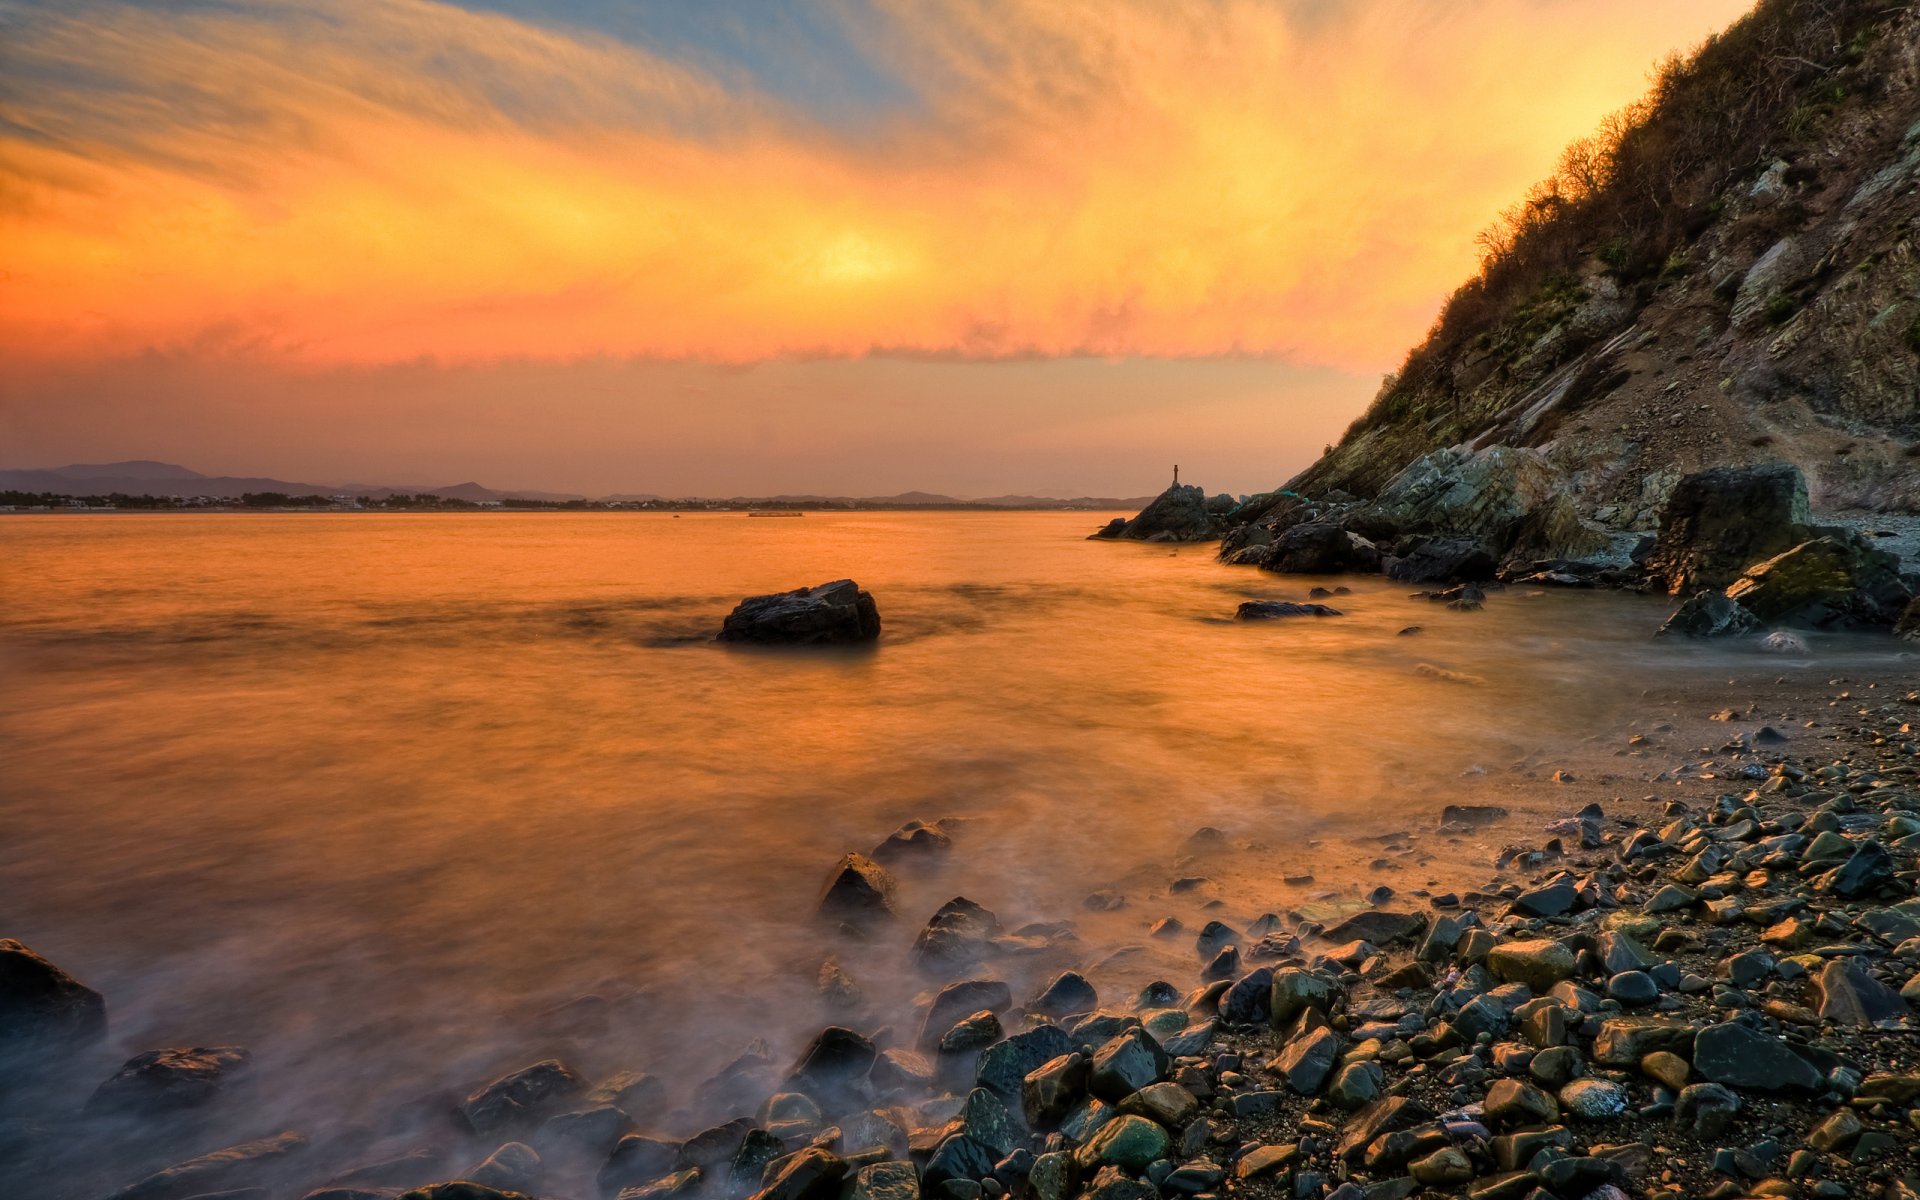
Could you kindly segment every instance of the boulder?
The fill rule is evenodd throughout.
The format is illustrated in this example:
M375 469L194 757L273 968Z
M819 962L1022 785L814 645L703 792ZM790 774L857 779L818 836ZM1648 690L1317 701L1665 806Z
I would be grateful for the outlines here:
M1487 956L1487 967L1496 977L1505 981L1524 984L1535 991L1544 992L1556 983L1573 977L1577 964L1573 952L1557 940L1538 939L1502 943L1494 947Z
M1898 559L1849 534L1808 540L1747 569L1726 591L1726 596L1765 622L1827 627L1840 626L1892 626L1912 598L1898 572Z
M106 1030L106 1007L102 996L15 939L0 939L0 1049L39 1046L75 1045L99 1038Z
M874 641L880 635L881 623L873 597L851 580L844 579L794 591L746 598L725 620L717 641L785 645L849 644Z
M892 916L896 884L890 873L872 859L857 853L847 853L836 865L821 895L817 908L821 916L838 921L869 921Z
M484 1134L525 1122L560 1100L572 1096L583 1089L585 1083L560 1060L550 1059L535 1063L497 1079L469 1095L460 1110L474 1133Z
M1114 520L1091 537L1101 539L1150 540L1166 542L1203 542L1215 540L1220 536L1223 513L1211 512L1207 496L1201 487L1176 483L1153 500L1131 520Z
M917 937L913 947L913 955L917 965L928 972L942 974L962 968L989 955L1002 929L991 911L963 897L956 897L937 910Z
M1498 569L1497 558L1478 541L1464 538L1417 537L1406 539L1383 564L1384 573L1394 581L1414 583L1457 582L1481 582L1493 579Z
M1765 1091L1818 1091L1824 1079L1821 1071L1782 1040L1743 1024L1728 1021L1701 1029L1695 1037L1692 1061L1695 1071L1709 1081L1738 1088Z
M1900 994L1873 977L1862 964L1850 958L1838 958L1828 961L1816 979L1819 1015L1824 1019L1843 1025L1861 1027L1901 1023L1909 1014L1909 1006Z
M1697 593L1683 603L1659 630L1660 635L1676 635L1697 638L1741 636L1756 632L1763 626L1760 618L1721 591L1704 590Z
M245 1072L251 1062L250 1053L240 1047L164 1048L136 1055L97 1088L86 1105L89 1112L131 1112L154 1113L202 1105L214 1098L233 1078Z
M270 1165L307 1147L307 1139L296 1132L283 1133L204 1154L158 1171L113 1193L108 1200L168 1200L236 1189L259 1177Z
M1673 594L1688 594L1704 588L1723 588L1740 578L1748 566L1767 559L1805 541L1811 519L1806 483L1798 468L1786 463L1756 466L1716 468L1685 476L1675 485L1662 512L1657 539L1644 565Z

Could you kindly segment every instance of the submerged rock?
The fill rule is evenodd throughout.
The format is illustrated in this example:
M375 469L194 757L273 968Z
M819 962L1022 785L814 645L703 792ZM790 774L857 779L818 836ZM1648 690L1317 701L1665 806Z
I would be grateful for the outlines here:
M876 862L863 855L851 852L843 856L835 867L816 907L820 915L832 920L868 921L892 916L896 884L890 873Z
M86 1105L89 1112L159 1112L202 1105L214 1098L233 1078L248 1070L252 1057L244 1048L230 1047L163 1048L135 1056L98 1087Z
M1243 620L1269 619L1302 616L1339 616L1344 615L1338 610L1324 604L1265 601L1248 601L1240 604L1236 612L1236 619Z
M471 1094L464 1103L461 1112L474 1132L484 1134L527 1122L557 1102L584 1090L584 1083L571 1069L556 1058L535 1063L497 1079Z
M866 642L878 639L882 625L873 597L848 578L807 588L744 599L725 620L717 641L796 645L842 644Z
M0 940L0 1049L76 1044L102 1037L106 1028L106 1008L103 996L13 938Z
M198 1156L156 1172L112 1194L109 1200L167 1200L232 1190L256 1178L275 1161L306 1149L307 1138L293 1132L284 1132L274 1136L244 1143Z

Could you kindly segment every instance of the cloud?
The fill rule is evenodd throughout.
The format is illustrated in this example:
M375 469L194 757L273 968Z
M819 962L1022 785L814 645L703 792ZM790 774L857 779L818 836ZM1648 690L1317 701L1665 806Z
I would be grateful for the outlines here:
M1739 0L1623 0L1602 6L1564 0L1119 2L1095 7L1047 0L877 0L837 5L850 56L896 80L913 101L836 121L758 89L746 73L676 61L604 35L417 0L274 1L237 5L48 4L0 9L0 356L59 359L232 344L248 355L319 365L626 356L730 362L893 353L928 358L1253 355L1346 366L1389 366L1472 264L1472 232L1550 163L1559 145L1638 90L1650 59L1733 18Z

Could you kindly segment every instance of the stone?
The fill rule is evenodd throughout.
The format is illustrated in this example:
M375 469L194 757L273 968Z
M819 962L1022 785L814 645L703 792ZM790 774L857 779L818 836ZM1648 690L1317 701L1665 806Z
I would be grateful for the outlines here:
M840 1183L848 1173L848 1163L821 1146L810 1146L792 1155L776 1167L772 1176L755 1196L755 1200L835 1200L840 1190Z
M992 912L964 897L955 897L937 910L917 936L911 952L917 966L933 974L948 974L970 965L989 955L1002 929Z
M891 874L878 863L864 855L850 852L842 857L833 870L818 902L817 912L828 920L860 922L892 916L897 885Z
M0 1049L76 1046L102 1037L106 1030L106 1004L101 995L15 939L0 939Z
M1369 573L1378 569L1381 560L1379 552L1373 543L1332 522L1306 522L1292 527L1277 536L1261 557L1258 565L1263 569L1279 573L1321 575L1349 572Z
M1111 1039L1096 1051L1092 1060L1088 1083L1089 1089L1098 1098L1116 1103L1134 1092L1166 1077L1171 1068L1171 1061L1162 1047L1140 1029L1133 1028Z
M1340 611L1324 604L1269 601L1250 601L1239 604L1234 617L1239 620L1265 620L1304 616L1335 617L1343 615Z
M1814 538L1748 568L1744 575L1727 588L1726 596L1765 622L1827 626L1891 626L1912 598L1898 572L1898 558L1871 547L1852 535Z
M1724 591L1703 590L1690 597L1671 615L1658 632L1661 636L1675 635L1693 638L1744 637L1757 632L1764 626L1760 618L1737 602L1728 598Z
M679 1153L678 1146L659 1138L640 1134L628 1134L618 1141L597 1174L596 1181L601 1192L611 1194L661 1178L673 1170Z
M952 837L940 826L913 819L906 823L875 847L870 856L875 861L884 864L892 864L942 856L952 848Z
M1253 1146L1234 1163L1234 1174L1238 1179L1247 1180L1272 1178L1283 1173L1301 1158L1299 1144L1288 1143Z
M558 1059L548 1059L530 1065L495 1080L469 1095L461 1107L462 1114L473 1132L483 1135L517 1125L525 1124L557 1103L584 1091L584 1081Z
M1779 1039L1739 1023L1727 1022L1706 1027L1695 1036L1692 1063L1695 1071L1711 1082L1758 1091L1818 1091L1824 1082L1821 1071Z
M544 1182L545 1170L541 1157L532 1147L520 1142L509 1142L502 1145L484 1160L463 1175L462 1179L504 1192L537 1193Z
M1091 983L1077 973L1069 971L1058 975L1028 1006L1029 1011L1052 1017L1061 1017L1093 1011L1098 1005L1097 992Z
M1687 1085L1691 1071L1689 1063L1677 1054L1666 1051L1656 1051L1645 1056L1639 1064L1643 1073L1677 1094Z
M788 1078L788 1086L793 1090L826 1102L839 1102L848 1096L857 1083L865 1078L875 1063L878 1052L871 1041L857 1032L841 1027L834 1026L821 1030L802 1054Z
M974 1141L988 1148L997 1160L1005 1156L1023 1141L1021 1130L1005 1103L993 1091L983 1088L974 1088L967 1096L958 1119L963 1133Z
M1411 944L1427 927L1427 918L1424 914L1376 909L1354 914L1334 926L1322 935L1328 942L1338 944L1361 941L1383 948L1402 943Z
M1170 1148L1169 1134L1156 1123L1141 1116L1122 1115L1102 1126L1075 1154L1076 1163L1084 1170L1110 1165L1135 1173L1144 1171L1149 1164L1165 1156Z
M1299 1013L1310 1008L1325 1013L1330 1006L1334 987L1323 977L1300 968L1283 968L1273 973L1269 1002L1269 1018L1272 1025L1278 1028L1288 1023Z
M277 1135L240 1144L198 1156L154 1173L113 1193L108 1200L174 1200L241 1187L279 1160L307 1149L307 1139L297 1133L285 1132Z
M1818 1014L1823 1019L1847 1026L1869 1027L1901 1023L1910 1013L1909 1005L1899 994L1875 978L1856 960L1849 958L1828 960L1815 980Z
M1053 1025L1044 1025L1011 1036L989 1047L980 1053L976 1070L976 1083L993 1091L1008 1103L1020 1102L1025 1076L1048 1062L1073 1052L1074 1045L1063 1030Z
M1324 1085L1332 1071L1339 1052L1340 1042L1338 1036L1329 1028L1318 1026L1301 1033L1289 1041L1269 1067L1279 1072L1291 1090L1302 1095L1313 1095Z
M1089 1067L1088 1059L1077 1053L1070 1053L1049 1061L1028 1074L1023 1081L1021 1093L1023 1112L1029 1124L1035 1128L1049 1127L1064 1117L1085 1094Z
M1765 560L1803 542L1812 518L1805 481L1797 467L1785 463L1756 466L1715 468L1685 476L1672 489L1662 512L1656 542L1644 565L1673 594L1689 594L1703 588L1723 588L1740 578L1750 564Z
M1650 1054L1660 1051L1672 1053L1691 1052L1695 1038L1695 1031L1686 1024L1662 1018L1634 1017L1603 1020L1591 1046L1594 1060L1603 1066L1627 1068L1637 1066Z
M1660 996L1659 986L1647 973L1635 970L1620 973L1609 978L1606 987L1606 996L1628 1007L1640 1007L1655 1002Z
M1273 969L1263 967L1250 972L1232 985L1222 997L1218 1008L1220 1020L1225 1024L1239 1026L1263 1025L1270 1021Z
M1545 991L1555 983L1572 978L1576 969L1576 960L1571 950L1557 941L1541 939L1496 944L1487 957L1487 967L1497 978L1510 982L1522 983L1536 991Z
M1807 1143L1814 1149L1822 1153L1840 1153L1850 1148L1866 1128L1857 1115L1845 1108L1832 1113L1808 1133Z
M1096 533L1092 538L1183 542L1203 542L1215 540L1220 536L1224 523L1210 510L1208 498L1201 487L1175 483L1148 504L1140 513L1130 520L1117 519Z
M1893 879L1895 868L1891 855L1879 842L1870 839L1861 843L1841 865L1822 875L1815 883L1818 888L1843 899L1852 899L1866 896Z
M864 1166L855 1174L848 1193L848 1200L921 1200L921 1190L918 1176L911 1162L889 1161Z
M1002 981L981 979L958 982L948 985L937 994L922 1025L917 1044L924 1050L931 1050L944 1034L963 1018L983 1010L996 1014L1004 1012L1012 1006L1011 989Z
M1549 1123L1559 1119L1559 1107L1554 1098L1533 1085L1515 1079L1500 1079L1489 1088L1482 1108L1489 1123L1501 1125L1524 1125Z
M1581 1078L1569 1082L1560 1089L1557 1100L1568 1115L1586 1120L1603 1120L1619 1116L1626 1111L1628 1100L1625 1090L1617 1084L1597 1078Z
M94 1091L85 1108L90 1112L128 1112L153 1113L200 1106L212 1100L235 1078L245 1073L251 1064L251 1054L241 1047L210 1047L170 1048L146 1052L132 1058Z
M1511 902L1514 912L1533 917L1548 917L1561 916L1572 910L1578 902L1578 890L1570 881L1560 880L1522 892Z
M1713 1141L1728 1131L1741 1107L1740 1097L1727 1087L1717 1083L1691 1084L1681 1090L1675 1102L1674 1123L1692 1136L1703 1141Z
M864 643L878 639L882 624L873 597L848 578L806 588L748 598L740 602L723 623L718 641L778 645L819 645Z
M1357 1110L1379 1098L1386 1090L1386 1074L1378 1063L1370 1061L1355 1061L1342 1066L1334 1076L1327 1093L1328 1100L1337 1107L1349 1111Z
M599 1105L555 1115L542 1124L534 1139L535 1147L549 1154L568 1153L602 1162L624 1135L631 1131L632 1123L625 1112L613 1105Z
M1449 1145L1411 1163L1408 1168L1411 1176L1422 1185L1428 1187L1451 1187L1471 1181L1475 1175L1474 1165L1464 1152Z

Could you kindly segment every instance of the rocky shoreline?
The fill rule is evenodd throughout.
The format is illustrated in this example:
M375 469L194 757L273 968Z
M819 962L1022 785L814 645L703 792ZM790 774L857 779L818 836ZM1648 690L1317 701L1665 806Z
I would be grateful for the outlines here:
M1920 695L1863 681L1750 686L1747 709L1712 713L1720 744L1682 745L1696 730L1637 733L1605 752L1644 773L1557 772L1564 813L1545 823L1470 804L1436 809L1432 840L1493 834L1507 840L1477 888L1375 890L1372 906L1325 923L1288 911L1242 920L1227 897L1204 926L1150 918L1151 898L1133 897L1146 937L1192 946L1191 969L1115 995L1095 991L1090 963L1020 995L1007 968L1052 929L1002 929L992 913L958 897L928 920L904 955L930 985L914 1010L868 1014L841 954L820 968L821 1004L847 1014L790 1055L756 1051L699 1084L632 1073L588 1079L561 1060L539 1060L415 1111L416 1148L366 1162L367 1134L278 1131L169 1160L165 1121L244 1105L248 1087L267 1087L238 1047L174 1047L139 1055L102 1081L82 1110L9 1117L0 1147L22 1196L128 1200L448 1200L712 1197L817 1200L1277 1197L1911 1195L1920 1120L1920 1051L1907 1003L1919 999ZM100 1041L107 1003L17 942L0 947L0 979L15 1053L29 1035L42 1065ZM946 851L952 830L917 822L834 868L822 895L824 938L872 946L909 914L890 914L893 878ZM99 1189L76 1185L91 1137L117 1149L140 1139L168 1165ZM1659 794L1622 796L1637 776Z

